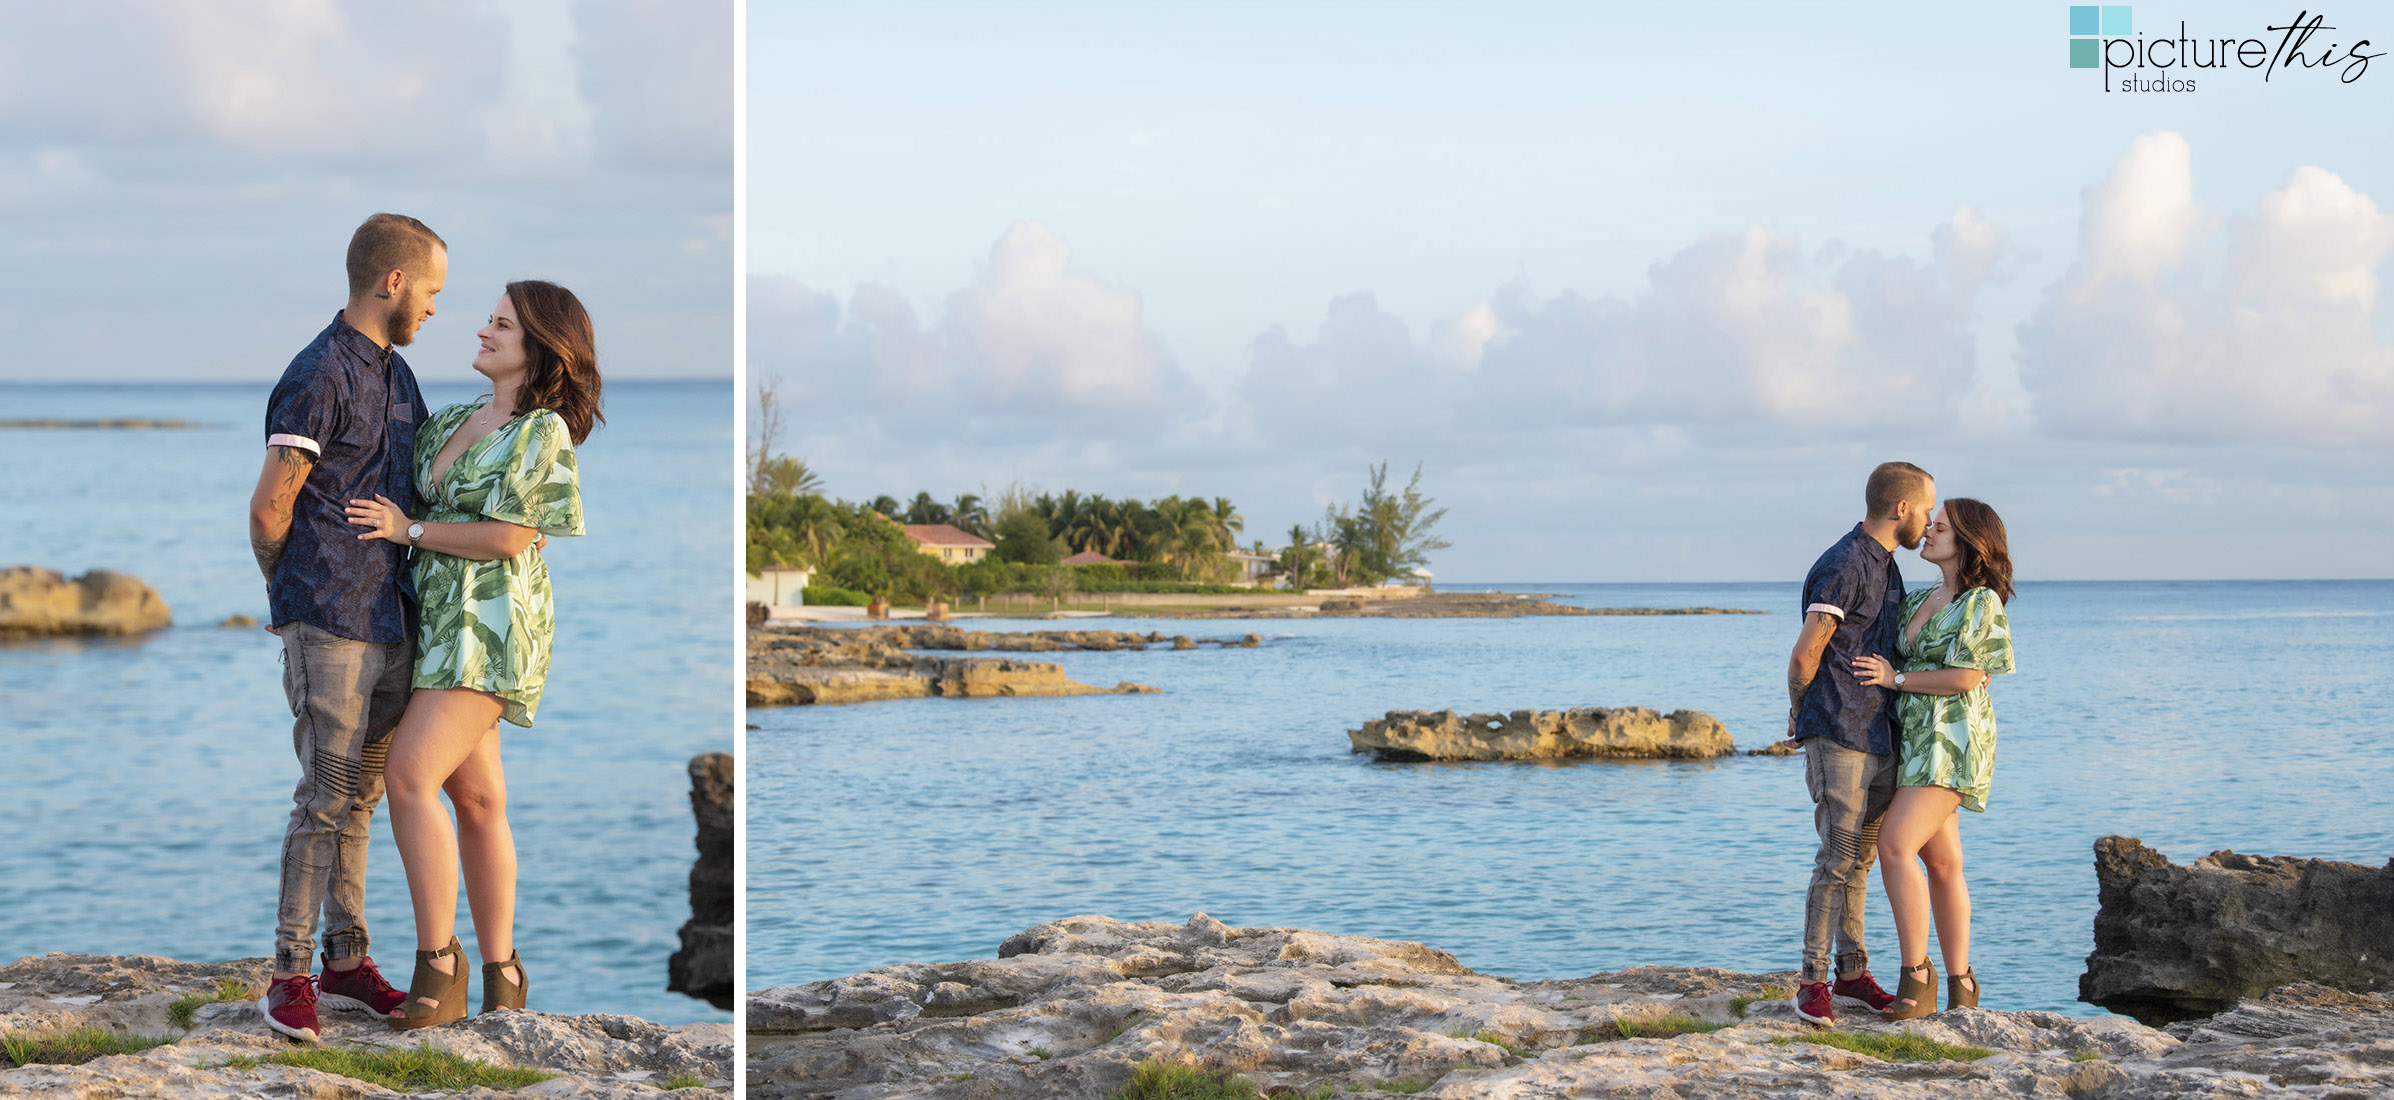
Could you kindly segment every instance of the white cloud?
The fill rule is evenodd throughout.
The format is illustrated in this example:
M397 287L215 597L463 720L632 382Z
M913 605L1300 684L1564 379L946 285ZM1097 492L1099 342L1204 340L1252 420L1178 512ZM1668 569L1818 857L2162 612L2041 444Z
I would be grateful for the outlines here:
M2298 167L2250 213L2222 220L2194 203L2190 148L2182 136L2165 132L2137 139L2105 180L2085 192L2079 255L2019 332L2021 373L2040 430L2063 436L2185 442L2228 441L2374 447L2394 440L2394 351L2373 330L2378 268L2394 245L2394 220L2337 176L2314 166Z
M598 153L624 163L722 173L730 170L732 154L732 4L683 0L584 0L574 8L580 89L591 108Z

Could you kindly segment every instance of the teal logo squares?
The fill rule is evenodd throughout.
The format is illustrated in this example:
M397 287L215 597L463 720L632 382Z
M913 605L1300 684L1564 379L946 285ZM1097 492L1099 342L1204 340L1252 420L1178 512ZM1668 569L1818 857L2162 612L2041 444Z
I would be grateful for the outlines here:
M2100 13L2101 34L2108 36L2127 36L2132 34L2132 6L2102 6Z
M2089 5L2082 6L2074 5L2069 7L2070 34L2076 36L2091 36L2101 33L2099 29L2099 6Z
M2094 38L2072 38L2070 42L2070 67L2075 69L2100 67L2099 39Z

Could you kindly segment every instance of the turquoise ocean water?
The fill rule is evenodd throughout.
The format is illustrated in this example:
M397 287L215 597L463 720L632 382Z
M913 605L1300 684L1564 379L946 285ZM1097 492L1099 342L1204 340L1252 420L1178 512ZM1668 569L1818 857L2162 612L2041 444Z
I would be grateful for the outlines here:
M1430 942L1481 970L1526 979L1575 976L1651 962L1770 971L1798 965L1802 900L1815 840L1799 757L1581 764L1384 764L1350 754L1344 731L1394 708L1502 710L1603 704L1702 709L1722 719L1742 748L1766 745L1785 729L1784 664L1798 624L1796 584L1512 585L1593 606L1726 606L1768 610L1757 616L1071 623L1207 635L1262 633L1261 649L1047 654L1083 682L1143 681L1165 694L1022 700L927 700L754 711L749 736L749 988L756 989L896 963L988 957L1010 932L1075 913L1177 921L1200 909L1234 925L1285 925ZM1993 685L2002 742L1989 811L1961 822L1976 910L1974 959L1992 1006L2096 1014L2075 1000L2097 901L2090 845L2105 833L2136 835L2181 862L2220 849L2386 863L2394 840L2394 582L2290 583L2027 583L2010 608L2020 672ZM1895 936L1874 877L1868 930L1875 968L1892 976Z
M275 637L213 625L236 612L264 618L266 597L245 536L246 502L259 470L266 385L118 386L0 385L0 419L132 417L206 422L200 431L1 430L0 565L34 564L73 574L100 567L130 572L154 585L173 609L175 626L141 641L0 643L0 884L0 960L47 952L148 953L204 961L272 954L279 843L297 775ZM665 992L666 960L689 913L685 881L695 854L685 766L695 753L732 748L730 382L611 383L605 424L579 450L588 536L553 541L547 551L559 610L555 660L536 729L505 728L503 753L521 865L517 943L533 979L533 1007L556 1012L627 1012L668 1023L729 1018L701 1001ZM395 982L405 983L414 940L401 863L378 813L366 889L375 956ZM426 386L433 407L474 397L478 388ZM459 936L475 951L461 898Z

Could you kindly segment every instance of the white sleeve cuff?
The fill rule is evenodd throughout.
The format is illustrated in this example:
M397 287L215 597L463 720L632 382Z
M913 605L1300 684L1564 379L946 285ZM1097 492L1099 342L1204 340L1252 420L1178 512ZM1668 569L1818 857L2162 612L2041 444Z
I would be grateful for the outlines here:
M267 440L267 446L286 446L305 450L320 457L322 448L318 442L307 437L291 434L278 433L270 434Z
M1837 606L1824 603L1812 603L1806 609L1806 613L1822 612L1840 620L1846 618L1846 612Z

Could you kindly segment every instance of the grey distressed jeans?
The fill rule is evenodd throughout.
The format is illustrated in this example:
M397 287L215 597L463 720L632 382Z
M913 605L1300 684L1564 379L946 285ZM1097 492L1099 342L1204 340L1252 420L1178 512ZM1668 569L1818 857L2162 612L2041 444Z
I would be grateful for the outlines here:
M282 627L285 690L294 716L293 745L302 769L282 848L275 969L311 973L319 912L323 916L325 953L335 959L366 955L370 941L362 904L371 818L384 793L382 770L389 739L405 710L412 684L413 643L371 643L344 638L309 624L295 622Z
M1819 841L1806 900L1803 957L1800 982L1830 981L1833 974L1852 974L1868 968L1864 940L1864 908L1880 823L1896 794L1897 755L1860 752L1818 735L1805 739L1807 789L1815 804L1815 823ZM1835 947L1834 972L1831 957L1832 939Z

